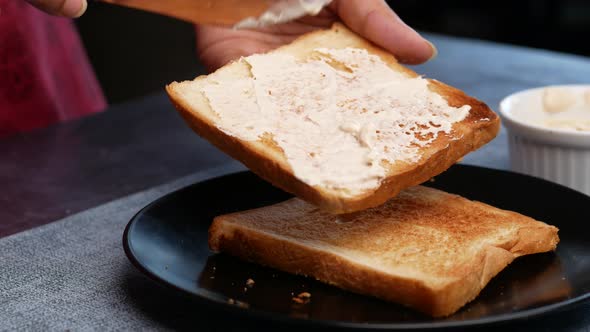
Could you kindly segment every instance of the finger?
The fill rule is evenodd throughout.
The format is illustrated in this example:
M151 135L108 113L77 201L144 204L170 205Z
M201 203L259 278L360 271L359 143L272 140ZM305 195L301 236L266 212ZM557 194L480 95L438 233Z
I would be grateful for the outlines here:
M247 56L256 53L263 53L271 49L276 42L271 35L251 31L235 31L228 29L210 26L198 26L196 28L196 35L197 55L201 61L209 71L213 71L234 60L238 59L243 56Z
M68 17L75 18L80 17L85 11L87 7L87 0L25 0L34 6L50 14L55 15Z
M395 55L402 62L410 64L415 64L422 63L436 56L436 48L428 41L422 37L414 30L404 23L387 4L384 0L334 0L331 7L345 24L353 30L374 43L382 47Z

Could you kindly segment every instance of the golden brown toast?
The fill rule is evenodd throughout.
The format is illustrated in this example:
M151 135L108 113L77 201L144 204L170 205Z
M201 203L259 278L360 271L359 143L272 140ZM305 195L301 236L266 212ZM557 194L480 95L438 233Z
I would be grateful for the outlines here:
M187 123L200 135L211 142L219 148L240 161L258 175L276 186L324 209L333 213L347 213L378 206L408 187L419 184L444 171L464 155L480 147L494 138L498 132L500 125L500 118L482 102L465 94L461 91L435 80L428 80L428 89L443 97L450 106L459 108L469 104L470 110L463 120L452 124L452 131L448 133L440 132L430 144L418 148L418 159L412 161L396 160L388 162L381 160L386 172L376 185L360 192L350 193L346 187L333 188L323 185L313 184L296 176L292 164L285 155L284 151L271 135L262 135L256 140L245 140L230 134L218 127L219 117L216 111L211 106L203 91L213 85L227 86L227 94L233 93L230 83L242 78L252 76L251 69L245 61L239 60L227 65L207 76L198 77L193 81L175 82L167 86L167 91L172 101ZM293 42L269 53L290 55L300 60L314 57L318 48L340 50L349 48L367 50L370 55L377 56L392 70L410 78L418 78L416 73L398 63L394 56L355 34L340 24L335 24L331 29L309 33ZM385 142L385 149L395 150L401 148L394 142ZM338 67L338 61L332 61L331 65ZM428 112L428 107L418 110Z
M511 211L507 211L428 187L416 186L405 190L382 206L353 214L335 215L327 213L310 204L296 198L271 206L216 217L209 230L209 245L212 250L226 252L243 259L289 272L309 276L347 290L399 303L436 317L450 315L475 298L490 280L516 258L524 255L554 250L558 242L557 228Z

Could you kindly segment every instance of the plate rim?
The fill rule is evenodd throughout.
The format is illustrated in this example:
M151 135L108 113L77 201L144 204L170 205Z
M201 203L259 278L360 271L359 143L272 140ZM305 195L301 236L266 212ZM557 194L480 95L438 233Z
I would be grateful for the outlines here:
M209 304L213 304L220 309L252 318L260 318L276 322L308 326L369 330L413 330L459 328L488 326L521 321L532 318L537 318L547 315L573 309L581 304L590 299L590 291L577 297L544 305L534 308L482 318L464 320L460 321L440 321L409 323L383 323L361 322L347 322L338 320L308 319L293 317L280 313L274 313L254 308L243 308L209 298L204 295L193 292L176 285L162 278L141 263L134 253L130 241L129 233L141 216L149 209L167 199L197 184L230 176L237 176L241 174L253 173L248 170L239 170L203 179L163 195L152 201L135 213L125 227L122 238L122 243L125 254L134 267L154 281L178 293L186 295L195 300ZM469 168L504 173L529 178L533 180L540 181L587 196L580 192L556 183L551 182L541 178L515 172L472 165L458 164L452 168Z

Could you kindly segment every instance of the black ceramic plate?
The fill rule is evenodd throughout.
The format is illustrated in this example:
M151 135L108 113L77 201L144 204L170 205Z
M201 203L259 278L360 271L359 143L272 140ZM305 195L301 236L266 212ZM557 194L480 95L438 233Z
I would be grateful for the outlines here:
M195 184L161 198L141 210L127 226L123 240L126 253L135 266L154 279L224 309L241 311L249 314L292 323L305 323L344 327L401 329L414 328L430 328L477 325L528 318L566 307L590 297L590 197L546 181L513 173L470 166L456 165L427 185L501 208L516 211L559 227L561 241L556 252L523 257L518 259L489 283L477 299L452 316L442 319L433 319L398 305L350 293L307 278L296 276L242 261L224 254L214 254L207 248L207 231L213 216L268 205L290 197L249 172L236 173ZM303 305L292 302L292 295L305 291L311 292L312 301ZM248 289L245 284L249 277L255 281L254 287Z

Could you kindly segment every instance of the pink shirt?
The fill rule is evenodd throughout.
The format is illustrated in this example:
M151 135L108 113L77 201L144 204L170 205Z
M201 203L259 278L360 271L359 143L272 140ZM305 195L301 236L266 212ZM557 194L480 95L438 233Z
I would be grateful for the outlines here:
M46 126L58 122L101 111L106 107L106 102L83 47L72 22L68 19L52 17L19 0L0 0L0 138L16 133Z

